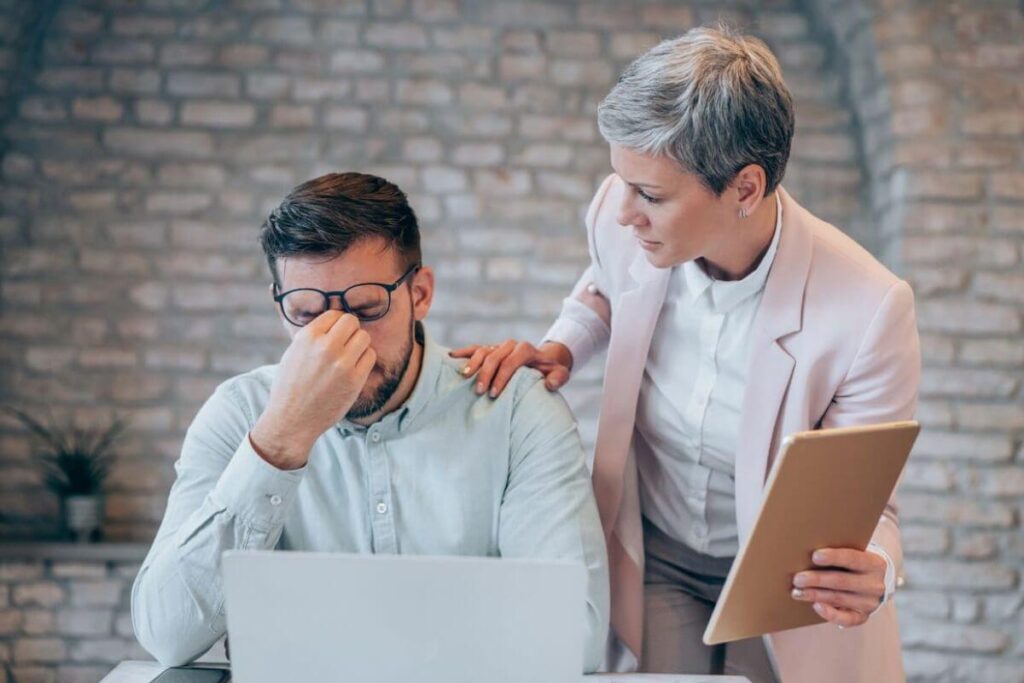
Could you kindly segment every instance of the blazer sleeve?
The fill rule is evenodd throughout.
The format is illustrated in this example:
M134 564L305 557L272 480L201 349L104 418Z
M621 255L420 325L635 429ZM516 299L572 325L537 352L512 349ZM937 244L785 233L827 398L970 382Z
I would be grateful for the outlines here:
M610 174L603 182L592 200L587 212L585 221L591 262L579 279L570 295L565 299L559 316L542 340L562 343L569 348L573 359L573 369L583 365L607 345L610 335L611 313L608 294L608 282L603 271L595 233L596 221L608 192L616 176ZM590 292L590 285L595 285L597 292Z
M920 346L912 290L906 282L900 280L889 289L875 313L863 337L858 351L847 375L843 380L821 422L823 428L845 427L876 423L909 420L913 418L917 406L921 368ZM897 505L893 496L888 503L871 540L871 549L880 549L898 577L902 575L903 563ZM888 585L885 599L890 596L892 586Z

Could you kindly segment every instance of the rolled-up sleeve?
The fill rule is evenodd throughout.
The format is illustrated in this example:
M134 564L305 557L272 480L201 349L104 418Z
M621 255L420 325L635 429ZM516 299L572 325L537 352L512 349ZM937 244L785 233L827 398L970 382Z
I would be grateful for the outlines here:
M579 562L586 570L585 640L583 668L585 672L595 671L602 662L609 621L609 585L606 548L583 451L572 414L562 397L545 389L539 374L533 371L520 371L511 432L511 470L501 509L499 531L499 547L502 556L570 560Z
M305 470L281 471L264 461L254 450L247 434L256 417L250 414L236 388L230 382L220 386L200 410L186 435L162 525L132 587L131 605L133 626L139 643L164 665L174 666L190 662L210 648L226 631L220 564L221 552L231 549L274 549L281 535L286 516Z

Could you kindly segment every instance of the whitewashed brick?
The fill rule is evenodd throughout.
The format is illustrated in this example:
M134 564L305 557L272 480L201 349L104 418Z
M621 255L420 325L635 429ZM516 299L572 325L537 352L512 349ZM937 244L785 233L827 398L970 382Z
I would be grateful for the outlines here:
M976 502L972 500L960 500L946 496L905 492L900 495L900 516L908 521L943 524L951 526L962 526L997 529L1009 529L1014 523L1014 509L1006 504L991 502Z
M231 73L213 73L197 71L176 71L168 74L167 83L167 90L170 94L187 97L236 97L240 94L241 86L239 76Z
M23 616L22 611L15 609L0 609L0 636L12 636L18 634L22 624Z
M109 40L98 43L92 50L92 59L94 63L103 64L146 64L154 61L155 53L155 47L152 42L141 40Z
M21 638L14 641L13 648L13 658L16 663L46 662L59 662L65 659L67 651L63 641L55 638Z
M951 433L927 430L920 434L914 448L914 453L920 457L997 462L1011 459L1013 454L1013 441L1007 436L999 436L987 434Z
M303 46L308 45L314 41L313 24L309 18L301 17L265 18L255 22L252 28L252 37L259 41Z
M376 47L402 50L409 49L421 49L427 47L427 35L424 28L414 23L393 23L389 22L372 24L365 29L364 38L367 44Z
M554 143L533 143L527 145L516 155L514 160L517 165L532 168L565 168L571 163L574 153L572 146Z
M901 638L906 646L985 653L997 653L1005 649L1009 642L1009 637L1007 633L995 629L966 625L952 625L934 621L922 622L915 620L901 621Z
M256 118L256 111L253 105L246 103L238 103L214 101L191 101L184 104L181 111L182 122L187 125L208 126L218 128L237 128L251 126Z
M176 22L173 18L148 15L137 15L133 16L114 16L111 23L111 29L114 34L130 37L151 36L161 36L172 35L176 29Z
M1024 364L1024 340L1017 338L1009 338L1007 339L994 339L964 340L960 347L960 359L964 362L971 365L1018 366Z
M922 375L921 386L921 395L925 397L1010 397L1018 386L1017 380L1003 372L980 369L938 368L926 368Z
M324 124L327 128L347 131L357 133L366 131L369 121L369 115L365 109L355 107L333 106L325 109L324 120Z
M428 166L423 171L422 177L424 188L430 192L442 192L463 191L467 186L467 181L466 174L462 171L454 168L441 166Z
M158 60L161 66L168 67L200 67L212 64L216 56L216 52L213 46L190 42L173 42L162 45L159 52Z
M116 580L72 580L70 584L70 604L80 607L103 606L117 606L124 588L123 582Z
M610 66L605 62L586 60L555 59L551 62L549 73L552 82L559 85L575 87L585 86L600 87L610 86L614 80Z
M65 636L79 636L96 637L107 635L111 632L113 620L113 613L109 610L85 609L63 609L57 612L57 632Z
M500 144L486 143L467 143L455 146L452 152L452 161L458 165L471 167L480 166L495 166L504 162L505 154L504 148Z
M108 128L103 135L104 142L112 151L149 156L209 156L213 150L213 139L208 133L189 131L158 131L125 127Z
M34 581L27 583L22 583L14 586L13 595L13 604L20 606L31 606L52 607L62 602L65 597L65 592L59 584L51 581Z
M377 72L381 71L385 65L384 55L378 51L346 49L336 51L331 55L330 64L332 71L343 74Z
M0 581L21 581L41 578L43 574L43 567L41 562L22 561L5 559L0 561Z
M113 97L101 96L93 98L76 98L72 103L72 113L75 118L92 121L115 122L121 119L124 109L121 103Z
M111 70L110 81L110 87L114 92L119 93L138 95L144 95L155 94L159 91L162 79L161 72L155 69L137 69L121 68Z

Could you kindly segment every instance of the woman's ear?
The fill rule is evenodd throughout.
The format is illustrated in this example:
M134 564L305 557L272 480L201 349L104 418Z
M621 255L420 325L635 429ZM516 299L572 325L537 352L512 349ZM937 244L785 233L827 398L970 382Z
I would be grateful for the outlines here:
M745 211L746 215L752 215L758 207L764 197L767 181L765 170L758 164L748 164L739 171L731 184L736 193L737 201L740 209Z
M422 266L414 275L411 281L410 289L412 297L414 313L414 320L421 321L425 319L431 306L434 290L434 271L428 266Z

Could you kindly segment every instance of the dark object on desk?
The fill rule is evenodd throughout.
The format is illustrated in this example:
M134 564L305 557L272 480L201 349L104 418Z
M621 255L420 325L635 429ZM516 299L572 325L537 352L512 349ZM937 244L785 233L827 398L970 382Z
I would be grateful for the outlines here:
M226 669L193 667L177 667L168 669L158 676L152 683L227 683L230 679L230 671Z

